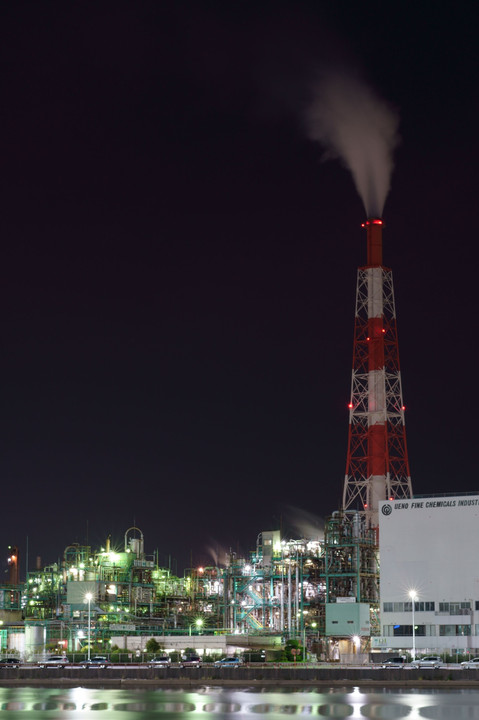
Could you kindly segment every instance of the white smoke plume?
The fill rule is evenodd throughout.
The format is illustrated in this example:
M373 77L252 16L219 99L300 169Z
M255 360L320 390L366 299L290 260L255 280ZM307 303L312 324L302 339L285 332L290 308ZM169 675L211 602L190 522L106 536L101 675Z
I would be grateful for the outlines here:
M301 508L290 505L284 505L284 512L289 526L297 533L300 538L311 540L322 540L324 537L324 520L323 518Z
M341 72L320 75L313 87L313 98L306 112L306 127L310 139L320 142L326 150L325 157L339 157L351 172L358 192L363 201L368 217L381 217L390 185L390 180L393 167L393 152L398 142L398 115L388 104L376 96L373 91L358 79Z
M227 565L228 561L229 554L226 548L221 546L214 540L210 538L210 545L206 546L205 550L207 554L213 561L216 567L223 567Z

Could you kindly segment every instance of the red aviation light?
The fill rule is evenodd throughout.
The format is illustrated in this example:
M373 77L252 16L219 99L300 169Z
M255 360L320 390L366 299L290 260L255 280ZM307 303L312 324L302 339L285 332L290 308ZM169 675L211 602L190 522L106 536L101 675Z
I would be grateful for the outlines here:
M349 402L348 404L348 408L351 409L353 409L354 406L352 402Z
M383 220L379 218L371 218L361 224L361 227L364 228L368 227L370 225L383 225Z
M406 406L404 404L401 408L402 411L405 411L406 410Z

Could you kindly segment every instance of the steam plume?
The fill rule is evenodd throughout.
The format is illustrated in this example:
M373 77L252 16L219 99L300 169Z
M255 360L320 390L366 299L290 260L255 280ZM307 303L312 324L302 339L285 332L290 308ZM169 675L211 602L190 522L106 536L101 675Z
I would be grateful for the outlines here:
M324 536L324 519L298 507L290 505L284 505L284 511L289 524L299 535L299 537L310 540L322 540Z
M216 567L226 566L229 553L228 555L227 549L221 546L214 540L210 538L210 543L205 549L208 555L213 561Z
M398 116L391 107L378 97L364 83L343 73L337 72L319 77L314 87L314 96L306 115L306 124L309 138L319 142L327 149L326 157L339 157L352 173L357 190L363 201L368 217L377 216L381 218L386 197L390 186L390 179L393 167L393 151L398 141Z

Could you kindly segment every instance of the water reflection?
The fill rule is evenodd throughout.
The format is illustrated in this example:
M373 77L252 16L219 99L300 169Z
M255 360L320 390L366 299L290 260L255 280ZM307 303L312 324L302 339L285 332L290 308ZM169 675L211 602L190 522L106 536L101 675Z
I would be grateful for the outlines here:
M60 689L31 687L0 687L0 706L1 720L18 719L29 715L36 720L81 720L85 718L99 717L114 720L135 720L161 717L165 720L180 720L198 715L207 720L258 720L263 717L268 720L283 720L288 716L326 718L367 718L389 720L404 718L411 720L479 720L479 691L466 689L433 690L429 689L395 689L347 687L336 689L309 688L302 690L292 689L204 687L193 690L160 688L148 689L121 689L83 688Z

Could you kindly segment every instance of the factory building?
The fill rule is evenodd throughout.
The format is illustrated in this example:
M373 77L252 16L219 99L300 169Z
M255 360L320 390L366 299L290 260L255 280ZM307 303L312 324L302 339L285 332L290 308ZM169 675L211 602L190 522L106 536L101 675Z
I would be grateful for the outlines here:
M479 560L475 554L473 540L476 535L479 521L479 495L465 495L418 496L408 500L384 502L380 504L380 536L381 570L380 578L381 634L372 644L378 649L411 651L414 645L417 653L432 652L453 654L457 652L479 654Z
M306 651L325 659L348 652L353 634L367 639L377 623L371 622L370 603L376 599L378 582L375 533L365 527L364 519L357 512L337 513L326 522L324 539L284 539L278 531L265 531L258 535L255 549L244 558L231 553L224 567L202 567L191 569L180 579L158 565L156 556L145 554L143 533L136 527L126 530L123 548L113 548L109 540L96 550L86 545L73 544L66 547L60 562L29 572L25 584L15 588L21 597L22 621L4 601L0 611L4 629L0 638L3 651L19 650L24 657L31 658L50 650L80 652L85 646L89 614L91 623L91 641L97 650L108 651L113 645L142 651L148 639L154 637L164 647L194 647L198 650L226 645L242 648L269 648L283 644L288 639L298 639ZM208 636L225 636L221 643L206 640Z

